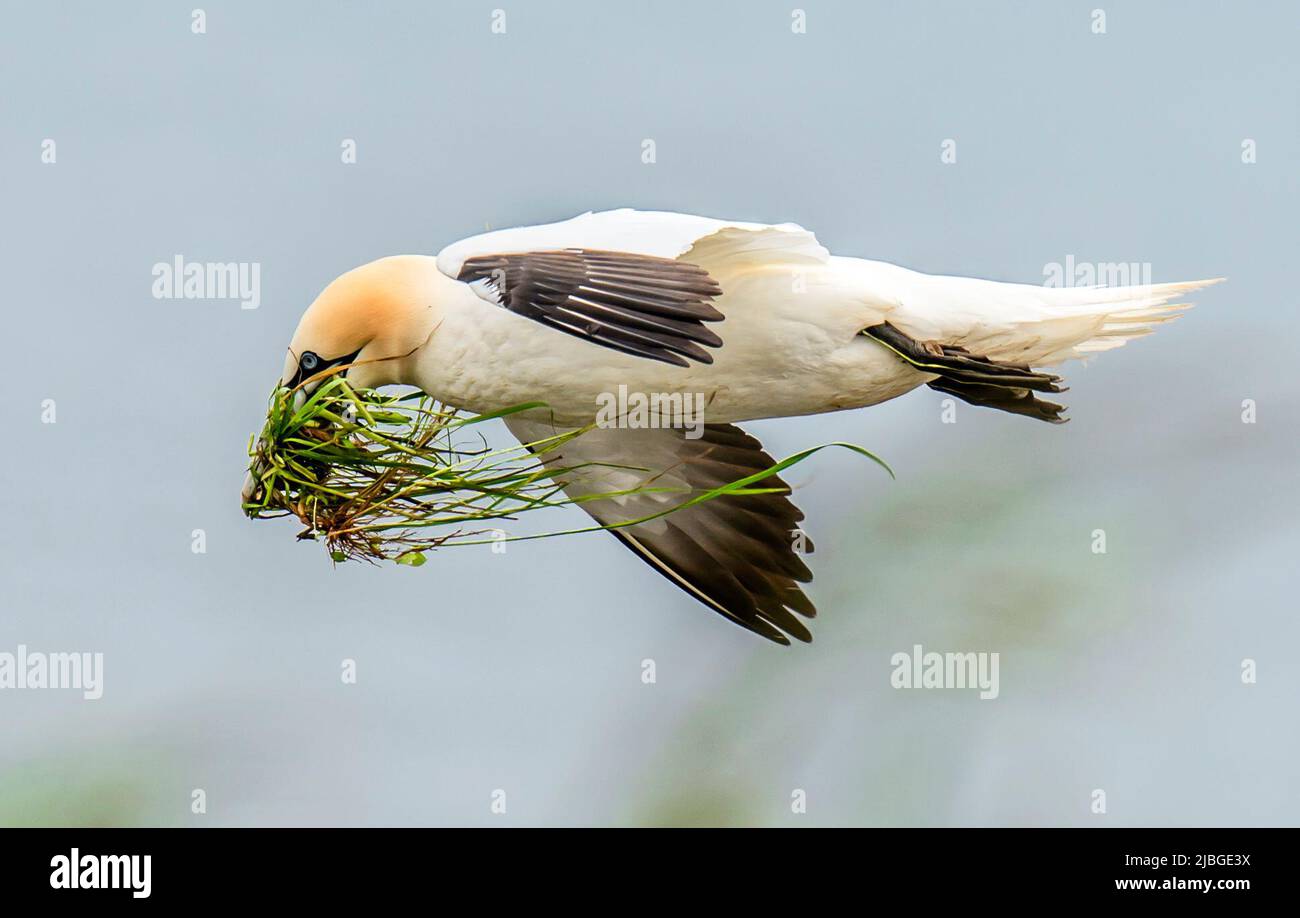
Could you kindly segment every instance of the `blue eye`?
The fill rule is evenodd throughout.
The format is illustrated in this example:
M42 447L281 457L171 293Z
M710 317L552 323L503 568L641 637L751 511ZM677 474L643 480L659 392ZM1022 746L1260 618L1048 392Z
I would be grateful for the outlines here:
M320 359L315 353L308 351L301 356L300 365L301 369L310 372L315 370L320 365Z

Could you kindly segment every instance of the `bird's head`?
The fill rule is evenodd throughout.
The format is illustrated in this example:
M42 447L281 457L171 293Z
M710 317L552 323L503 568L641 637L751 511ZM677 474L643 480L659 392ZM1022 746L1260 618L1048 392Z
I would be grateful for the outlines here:
M303 399L338 367L355 389L409 382L413 356L428 339L438 320L436 270L432 260L421 256L393 256L374 261L343 274L328 285L304 313L289 344L280 381L283 386L298 389L297 395Z
M305 311L291 339L279 383L293 391L294 408L299 407L319 385L335 373L343 373L353 388L372 388L389 384L413 384L417 352L429 341L441 315L438 292L447 279L437 271L435 260L422 256L389 256L356 268L332 281ZM241 493L245 503L257 495L254 470L250 470Z

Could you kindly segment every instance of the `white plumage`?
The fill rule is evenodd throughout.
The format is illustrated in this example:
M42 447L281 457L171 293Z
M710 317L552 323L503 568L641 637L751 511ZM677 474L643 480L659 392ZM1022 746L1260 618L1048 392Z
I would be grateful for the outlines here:
M473 395L488 392L502 402L544 399L564 422L585 423L594 413L598 395L622 385L644 392L705 392L711 421L729 422L870 406L935 379L860 334L865 329L887 321L913 338L961 347L994 360L1048 366L1118 346L1176 315L1182 306L1169 301L1213 281L1117 288L1054 288L923 274L886 263L831 255L810 232L794 224L769 225L723 221L681 214L624 210L584 214L559 223L490 232L454 243L438 253L436 264L445 277L456 279L467 259L477 256L569 249L596 249L677 259L704 268L723 290L714 303L726 319L712 327L724 341L711 363L674 367L603 349L527 321L506 311L486 312L481 303L461 302L444 320L455 344L456 392L478 410L490 407ZM450 356L434 345L420 369L434 382L442 374ZM500 294L486 281L464 285L477 299L499 304Z
M726 496L648 520L686 498L771 469L774 459L733 422L870 406L925 384L974 404L1059 423L1061 407L1036 395L1060 390L1058 377L1035 369L1115 348L1178 315L1179 297L1213 281L1110 288L1056 288L927 275L889 264L831 254L801 226L731 222L680 214L615 210L546 225L491 232L451 244L437 256L394 256L357 268L331 283L303 317L290 346L281 382L292 386L322 367L346 364L349 381L360 387L411 384L450 405L482 413L540 401L548 407L512 416L506 425L525 443L596 421L614 391L670 397L660 405L703 405L703 417L665 429L662 415L639 427L624 415L542 457L573 495L605 495L653 481L677 491L599 498L581 506L658 572L725 617L777 642L812 639L802 620L816 611L799 586L812 578L801 556L812 547L800 527L801 516L779 478L766 478L769 494Z

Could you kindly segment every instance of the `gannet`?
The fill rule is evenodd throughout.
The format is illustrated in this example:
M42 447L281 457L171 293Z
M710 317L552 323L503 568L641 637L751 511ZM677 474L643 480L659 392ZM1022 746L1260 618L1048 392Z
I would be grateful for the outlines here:
M505 419L510 432L526 444L593 422L614 391L660 396L660 404L704 404L704 422L687 427L662 416L640 424L606 422L543 458L550 467L602 464L564 478L570 495L609 493L649 480L698 493L771 467L775 462L739 422L874 406L924 385L969 403L1060 424L1063 407L1039 396L1062 391L1061 378L1045 369L1115 348L1177 316L1188 303L1172 301L1215 280L1118 287L1049 287L930 275L882 262L831 255L812 233L795 224L769 225L621 208L542 225L488 232L451 244L436 255L392 255L348 271L329 284L304 313L289 345L280 382L292 387L342 363L353 386L409 385L466 412L490 412L534 401L548 406ZM816 614L800 585L812 579L802 556L812 550L785 482L772 477L773 494L723 497L610 533L660 573L725 618L777 643L812 640L803 620ZM661 492L581 504L602 526L644 518L685 497Z

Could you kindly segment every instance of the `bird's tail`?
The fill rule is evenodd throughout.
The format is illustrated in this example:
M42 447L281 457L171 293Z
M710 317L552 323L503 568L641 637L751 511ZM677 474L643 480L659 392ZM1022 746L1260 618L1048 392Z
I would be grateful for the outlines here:
M912 365L936 376L928 385L972 403L1060 423L1063 407L1036 397L1035 392L1063 392L1058 376L1031 368L1053 366L1071 358L1084 359L1150 333L1158 325L1178 317L1189 305L1180 298L1222 279L1119 287L1054 288L908 273L906 291L886 323L863 330Z
M1052 366L1073 358L1086 358L1152 332L1157 325L1177 318L1190 305L1182 297L1216 283L1223 278L1184 282L1108 287L1047 287L963 278L932 276L909 272L908 286L897 310L887 317L893 324L920 341L934 340L998 360L1034 366Z

